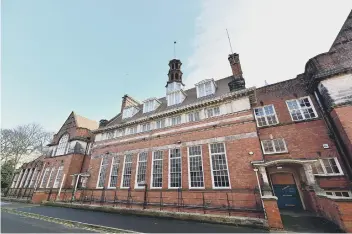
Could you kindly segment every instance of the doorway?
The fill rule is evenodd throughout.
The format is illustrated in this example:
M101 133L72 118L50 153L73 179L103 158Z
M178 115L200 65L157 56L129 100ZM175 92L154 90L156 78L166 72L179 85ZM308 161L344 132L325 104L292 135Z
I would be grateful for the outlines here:
M273 188L274 195L278 198L278 208L281 209L298 210L302 210L303 208L298 189L293 176L291 173L276 173L271 175L271 180Z

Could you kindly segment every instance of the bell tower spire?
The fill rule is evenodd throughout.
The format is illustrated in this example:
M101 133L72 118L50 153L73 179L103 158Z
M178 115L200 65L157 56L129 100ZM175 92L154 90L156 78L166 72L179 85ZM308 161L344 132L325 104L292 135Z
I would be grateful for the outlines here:
M169 61L169 67L168 78L167 85L170 83L176 82L182 84L183 86L182 80L182 76L183 74L181 70L181 66L182 64L180 60L176 59L173 59Z

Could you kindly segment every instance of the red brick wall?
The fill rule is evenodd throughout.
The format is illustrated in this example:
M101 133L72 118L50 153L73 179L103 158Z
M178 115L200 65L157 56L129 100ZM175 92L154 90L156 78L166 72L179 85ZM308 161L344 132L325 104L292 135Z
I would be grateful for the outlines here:
M350 157L352 154L352 106L345 106L341 107L338 107L332 110L330 114L332 117L342 137L342 139L345 145L348 150Z
M91 172L91 176L89 180L89 188L95 188L97 183L98 176L101 160L100 158L96 159L94 155L104 154L106 151L115 152L124 152L130 150L161 146L174 144L179 141L183 142L180 144L182 159L182 187L188 189L188 176L187 147L182 145L182 143L212 138L227 136L245 133L256 132L256 127L254 121L246 122L237 122L228 124L224 123L224 126L214 127L210 127L196 130L174 133L147 141L142 141L134 143L116 144L108 147L95 149L90 162ZM225 142L231 184L233 188L253 187L257 184L255 175L250 162L254 160L261 160L262 158L258 138L247 138ZM205 187L208 189L212 188L211 180L210 161L208 144L203 144L202 149ZM168 150L164 150L163 171L163 189L168 189L168 160L169 154ZM133 154L133 159L131 185L134 187L135 176L136 172L137 154ZM147 178L147 183L151 182L150 181L152 155L150 151L148 155ZM119 169L119 173L118 188L120 186L123 164L123 157L121 157L121 161ZM107 186L110 167L109 167L105 181ZM255 153L252 156L248 154L249 150ZM252 114L247 112L240 115ZM231 115L232 117L239 115Z
M272 184L279 184L277 185L282 184L284 185L289 184L295 184L295 182L293 178L292 174L284 173L274 173L276 174L272 174L271 177Z
M283 225L279 209L278 210L277 200L273 199L263 199L264 206L267 217L268 222L270 229L274 229L281 230L283 229Z

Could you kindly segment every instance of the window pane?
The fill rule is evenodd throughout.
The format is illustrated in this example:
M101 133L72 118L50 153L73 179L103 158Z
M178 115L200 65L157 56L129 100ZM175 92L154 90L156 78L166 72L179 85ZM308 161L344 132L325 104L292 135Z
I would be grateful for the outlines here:
M157 151L153 153L153 159L152 178L152 187L157 188L161 188L162 186L162 182L163 164L163 152L161 151Z
M181 187L181 173L182 165L181 158L180 149L176 148L178 149L171 149L170 152L170 175L170 187L174 188L177 187Z
M211 160L213 172L213 175L214 187L229 187L229 179L227 167L227 163L225 154L224 145L223 143L216 143L210 145L211 153Z
M124 165L123 178L122 187L126 187L126 188L130 187L130 183L132 170L132 155L125 155L125 161Z
M147 160L147 156L148 156L147 152L143 152L139 154L138 159L138 163L137 180L137 186L139 186L139 183L144 182L146 182L146 174Z
M193 147L189 147L189 158L190 184L191 187L204 187L203 173L202 162L201 147L199 146L191 146Z

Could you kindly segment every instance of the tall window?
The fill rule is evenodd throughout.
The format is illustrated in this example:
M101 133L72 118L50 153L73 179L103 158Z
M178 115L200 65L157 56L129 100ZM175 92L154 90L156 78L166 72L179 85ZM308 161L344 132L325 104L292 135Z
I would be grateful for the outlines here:
M224 143L213 143L215 144L210 144L211 164L212 173L213 181L213 188L230 188L229 175L228 171L227 158L226 156Z
M343 173L337 158L325 158L321 159L318 159L318 161L317 163L313 165L313 173L316 175L343 175Z
M48 181L46 185L46 188L49 188L52 184L54 179L55 171L56 169L53 167L50 172Z
M101 161L100 172L99 171L98 183L97 187L99 188L103 188L105 184L105 180L108 164L108 157L103 157Z
M196 112L192 112L188 114L188 121L191 122L198 121L200 120L199 113L198 111L194 111Z
M66 134L64 135L60 138L60 139L59 143L57 147L56 154L56 156L60 155L64 155L66 153L69 137L69 136L70 135Z
M35 168L30 182L29 187L32 188L34 187L37 180L37 178L39 174L39 172L37 168Z
M177 188L182 187L181 178L182 163L181 158L181 153L179 148L175 148L177 149L170 149L169 154L169 188Z
M175 117L171 117L170 120L170 126L175 126L173 125L181 124L181 116L173 116Z
M55 180L53 187L54 188L59 188L61 180L62 180L63 174L63 166L60 166L58 169Z
M202 188L204 187L203 170L202 157L202 153L201 146L193 146L188 148L189 160L189 174L190 188Z
M309 96L301 98L298 99L286 101L291 117L293 121L298 121L302 120L309 119L317 118L317 114L316 112Z
M220 114L220 107L218 106L214 107L206 109L205 109L207 118L216 117L214 116L219 116Z
M125 155L124 160L124 166L122 180L122 188L129 188L130 186L131 177L132 171L132 156L130 153L129 155Z
M118 156L114 156L113 159L110 174L109 188L115 188L117 187L118 173L119 166L120 162L120 157Z
M153 152L152 171L152 188L162 188L162 183L163 165L163 152L161 151L156 151L154 152Z
M26 180L29 170L30 169L25 169L25 171L20 183L20 187L19 185L20 188L24 187L24 184Z
M35 169L36 168L31 168L33 169L30 169L25 183L24 186L25 187L29 187L30 182L32 178L33 172Z
M275 139L271 140L264 140L260 142L262 142L262 146L264 153L264 154L268 154L283 153L287 152L287 148L284 139Z
M138 157L136 176L136 182L135 187L137 188L144 187L138 185L142 182L146 182L146 174L147 160L148 154L147 152L143 152L139 154Z
M259 127L273 125L277 124L278 122L274 106L272 105L266 105L268 106L259 107L254 109L255 117L257 122L257 126Z
M43 174L42 180L40 186L40 188L44 188L44 184L46 187L46 185L48 181L49 174L50 168L46 168Z
M19 175L18 173L16 174L15 174L11 187L12 188L14 188L16 185Z
M165 119L160 119L162 120L157 120L156 123L156 129L164 128L165 126Z

